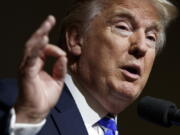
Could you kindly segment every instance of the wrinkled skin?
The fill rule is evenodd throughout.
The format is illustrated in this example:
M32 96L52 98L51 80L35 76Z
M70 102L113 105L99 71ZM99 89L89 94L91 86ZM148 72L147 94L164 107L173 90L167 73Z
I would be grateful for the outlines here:
M141 0L129 0L118 2L117 0L109 4L105 10L94 18L91 23L88 31L82 39L83 41L81 51L82 51L79 62L77 64L77 68L73 69L75 73L74 76L83 92L86 97L90 97L89 101L92 106L97 106L94 108L101 108L103 111L117 114L123 110L138 97L145 85L149 76L156 54L156 48L158 37L159 32L158 28L159 16L154 6L147 1ZM138 75L129 73L128 71L123 69L123 67L128 65L129 66L134 66L140 70ZM98 104L94 105L91 104Z
M51 108L53 108L58 100L63 88L64 82L64 78L66 73L66 69L67 62L66 53L59 48L49 43L49 39L48 34L55 24L55 19L53 16L49 16L36 31L30 38L26 43L25 47L24 54L20 67L19 71L20 79L19 77L20 83L20 91L15 105L16 117L16 123L37 123L42 121L48 114ZM44 65L46 64L46 57L51 56L56 58L56 62L53 66L52 74L48 74L44 69Z
M69 63L69 69L77 86L85 96L88 103L99 113L103 112L103 115L108 112L116 114L122 111L139 96L147 81L156 55L156 47L160 30L158 24L160 20L156 10L152 4L147 0L110 0L105 9L101 13L94 17L90 24L88 31L81 37L76 29L71 30L66 32L66 38L68 53L79 58ZM16 117L16 122L21 123L37 123L46 118L51 109L55 106L63 89L64 79L67 69L67 62L66 53L59 48L49 43L49 39L48 35L55 23L55 17L50 16L32 36L27 42L25 47L23 59L20 68L20 93L15 105ZM58 60L54 63L52 74L48 74L43 68L46 63L46 57L53 56Z

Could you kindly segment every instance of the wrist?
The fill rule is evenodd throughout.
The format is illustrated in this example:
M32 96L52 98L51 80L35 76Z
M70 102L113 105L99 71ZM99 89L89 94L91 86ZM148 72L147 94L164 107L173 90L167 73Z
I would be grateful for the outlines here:
M37 109L33 109L28 107L20 107L16 105L14 108L15 108L16 118L16 123L25 123L34 124L42 122L46 117L48 113L40 113L35 110Z

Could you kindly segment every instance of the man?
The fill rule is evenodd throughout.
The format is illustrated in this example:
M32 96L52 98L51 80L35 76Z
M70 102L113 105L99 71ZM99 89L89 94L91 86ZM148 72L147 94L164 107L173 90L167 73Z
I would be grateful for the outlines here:
M121 112L139 96L143 89L149 76L156 55L163 45L165 40L164 33L166 27L175 16L176 8L169 2L165 0L79 0L69 13L64 20L60 37L63 50L53 45L49 44L48 34L55 24L55 17L49 16L41 26L32 36L27 42L25 47L24 56L20 66L20 92L13 109L11 111L10 124L4 127L12 134L38 134L69 135L73 134L80 135L100 135L105 134L110 129L106 129L99 122L104 117L108 115L115 116ZM52 70L52 74L48 74L43 68L47 56L52 56L57 58ZM2 115L6 122L9 117ZM14 89L14 86L7 89ZM8 86L13 85L8 82ZM115 134L114 130L111 134Z

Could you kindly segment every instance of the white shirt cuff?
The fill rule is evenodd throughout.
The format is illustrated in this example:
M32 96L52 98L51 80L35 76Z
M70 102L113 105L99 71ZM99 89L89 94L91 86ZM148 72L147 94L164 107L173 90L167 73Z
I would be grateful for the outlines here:
M12 108L11 111L10 127L9 129L10 135L36 135L41 129L45 124L46 123L46 119L45 119L41 122L37 124L20 123L16 123L16 116L14 108Z

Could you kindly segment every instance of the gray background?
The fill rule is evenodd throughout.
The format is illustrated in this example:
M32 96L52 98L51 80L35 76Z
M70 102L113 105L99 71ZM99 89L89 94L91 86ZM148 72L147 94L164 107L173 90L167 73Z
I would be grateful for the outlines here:
M1 1L0 8L1 17L0 26L0 63L0 78L9 77L17 77L17 69L22 53L23 47L25 42L31 34L41 23L45 19L48 14L52 14L56 16L59 24L61 19L64 15L67 8L70 4L72 0L45 0L47 1L39 0L33 0L29 1ZM167 34L167 43L162 53L158 56L156 61L151 75L147 85L144 90L142 96L149 95L170 100L176 103L180 108L180 59L180 17L174 23L173 21L172 27L168 29ZM137 102L129 107L123 112L119 116L119 127L121 135L154 135L152 134L175 135L180 134L180 127L164 128L144 121L138 118L136 111L136 106ZM56 42L58 38L58 25L53 30L50 35L52 44ZM173 0L180 8L180 2L177 0Z

